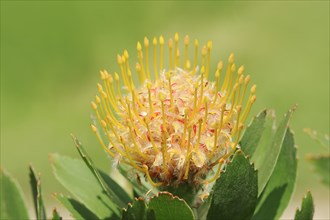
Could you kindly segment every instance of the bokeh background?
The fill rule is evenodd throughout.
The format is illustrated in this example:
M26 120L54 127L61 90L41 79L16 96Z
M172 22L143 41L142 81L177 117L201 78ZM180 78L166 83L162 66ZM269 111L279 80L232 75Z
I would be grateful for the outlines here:
M238 64L244 64L247 73L251 74L253 82L258 85L257 100L251 115L266 107L275 109L278 117L282 116L288 108L297 103L298 107L292 121L292 127L295 131L299 157L298 179L295 193L290 206L283 217L287 218L292 217L296 207L300 205L301 199L307 190L311 190L315 199L317 219L329 219L329 189L320 183L320 177L312 172L312 166L305 159L305 154L325 152L330 150L319 146L303 132L303 128L310 127L322 133L329 133L329 1L290 1L194 2L127 2L87 1L1 1L1 165L15 176L21 185L28 200L31 204L28 176L28 163L33 164L42 175L44 197L49 207L61 206L50 197L51 192L64 192L52 174L48 159L49 153L56 152L75 157L79 157L70 137L70 133L74 133L86 147L96 164L106 170L110 169L110 162L102 151L90 129L90 101L97 92L98 72L101 68L117 72L116 55L126 48L130 51L132 59L136 59L136 42L146 36L153 37L162 34L167 38L178 32L182 40L185 34L189 34L191 39L198 38L201 44L213 39L213 56L212 63L215 67L219 59L226 60L230 52L235 53Z

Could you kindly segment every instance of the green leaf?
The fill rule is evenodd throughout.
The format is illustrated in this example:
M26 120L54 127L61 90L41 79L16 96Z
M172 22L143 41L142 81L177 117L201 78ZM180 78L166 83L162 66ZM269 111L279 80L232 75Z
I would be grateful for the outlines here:
M122 188L109 176L103 172L95 168L95 167L91 159L88 155L86 151L78 140L77 138L72 135L75 145L79 153L83 160L95 177L104 191L105 192L106 192L110 199L118 205L119 207L123 207L132 200Z
M297 166L296 150L294 140L293 133L288 128L282 146L281 151L277 161L276 166L262 195L258 202L258 205L253 219L279 219L289 202L294 188L296 178Z
M240 139L240 144L242 151L246 154L244 155L248 155L252 156L254 153L258 145L263 133L265 129L266 116L270 113L268 112L267 114L267 110L263 110L256 116L254 118L245 131L243 136L241 140Z
M211 204L212 198L212 192L204 201L200 201L203 203L197 208L197 214L196 216L198 220L205 220L207 217L208 212Z
M29 172L30 182L32 193L34 203L35 211L36 215L38 220L43 219L47 219L46 213L43 201L42 196L41 186L40 175L37 176L32 166L30 164L29 168Z
M25 202L24 203L23 195L22 191L16 181L7 173L1 168L0 181L1 190L0 193L0 200L1 206L0 215L0 219L29 219L28 213Z
M148 219L167 220L169 219L174 220L192 220L194 219L194 215L191 209L185 201L181 199L176 196L174 196L170 193L166 192L159 192L158 196L156 196L150 199L150 201L148 205Z
M53 153L50 157L52 164L53 171L58 181L80 201L89 209L93 211L97 217L102 219L110 217L113 213L119 217L120 213L119 209L115 203L110 199L96 179L94 175L91 171L85 164L83 161L62 156Z
M184 182L186 183L181 183L180 185L176 186L170 186L172 185L166 186L160 186L159 189L161 191L165 191L169 192L174 195L184 200L189 205L193 204L195 202L197 191L197 187L193 187L190 183Z
M207 220L228 219L234 220L237 219L250 219L252 216L255 209L257 203L258 189L258 177L257 172L244 155L239 149L235 154L232 162L228 164L226 171L222 174L213 187L213 191L211 203L209 211L207 215Z
M132 199L123 188L107 174L104 172L100 170L98 170L99 173L101 177L104 181L104 184L105 182L107 188L111 189L111 193L112 191L117 197L118 198L125 204L129 203L129 202L133 201L133 197ZM125 206L121 206L121 208L122 208L127 205L123 205Z
M256 151L250 160L255 163L255 166L258 171L258 196L260 196L264 189L271 176L276 165L277 160L279 155L289 122L295 107L289 110L280 123L278 127L274 133L274 125L271 119L267 126L261 141Z
M303 200L301 205L301 209L296 211L294 220L311 220L313 219L314 211L314 207L313 200L312 196L310 192L307 192L307 194Z
M122 220L145 220L147 216L146 215L147 211L147 207L145 201L144 202L143 198L135 198L133 204L128 203L128 207L127 209L123 209L122 218Z
M65 196L61 194L57 194L55 193L51 195L62 204L71 214L73 218L78 219L98 219L98 217L94 214L82 204L79 202L71 198Z
M59 214L55 208L54 207L53 212L52 220L62 220L62 218Z
M329 134L320 135L316 130L313 130L309 128L304 128L303 132L304 131L307 134L315 141L320 145L328 149L329 148L330 148L329 138Z
M329 174L330 166L330 155L321 155L317 156L309 156L308 158L313 164L316 170L321 177L324 184L330 188L330 178Z
M132 184L134 193L138 196L135 197L139 197L144 196L144 194L148 191L150 187L148 189L143 183L146 181L143 181L138 173L137 174L138 178L130 178L127 172L127 168L122 165L120 166L118 166L118 170L123 177L130 183ZM136 180L139 179L140 181ZM154 190L156 190L155 188Z

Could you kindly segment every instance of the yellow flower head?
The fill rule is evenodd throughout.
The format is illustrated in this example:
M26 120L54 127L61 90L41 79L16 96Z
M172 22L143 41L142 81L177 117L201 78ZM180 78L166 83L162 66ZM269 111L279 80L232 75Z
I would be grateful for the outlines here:
M191 63L188 55L189 43L189 36L184 37L183 57L179 48L179 37L176 33L174 39L168 39L168 49L164 48L165 39L161 36L158 42L155 37L150 45L148 38L144 39L143 47L139 41L137 45L137 54L138 62L134 66L140 82L140 86L134 83L128 52L125 50L123 54L116 57L120 70L120 75L115 72L111 74L106 71L101 71L100 73L103 84L98 84L99 94L91 104L95 112L102 130L98 130L95 125L91 126L101 144L108 154L114 158L115 163L125 163L143 173L151 184L155 186L179 185L184 182L196 185L213 181L219 177L222 166L237 147L242 129L252 105L256 99L255 92L256 86L251 86L249 98L245 98L251 76L243 76L244 67L235 68L234 54L230 54L225 70L222 60L219 63L214 74L215 82L208 80L211 74L210 58L212 46L211 40L200 50L198 40L194 41L194 56ZM217 166L214 176L208 178L208 172ZM128 93L122 94L121 84ZM103 132L107 138L106 142L101 138ZM168 65L165 64L165 54L168 59Z

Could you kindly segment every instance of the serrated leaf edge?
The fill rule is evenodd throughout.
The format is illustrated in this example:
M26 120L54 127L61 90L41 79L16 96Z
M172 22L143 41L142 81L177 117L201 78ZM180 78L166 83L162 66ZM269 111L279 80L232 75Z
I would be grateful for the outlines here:
M142 197L135 197L133 202L131 202L127 203L127 208L122 208L123 211L127 212L129 208L132 208L133 207L133 203L136 201L144 201L146 200Z

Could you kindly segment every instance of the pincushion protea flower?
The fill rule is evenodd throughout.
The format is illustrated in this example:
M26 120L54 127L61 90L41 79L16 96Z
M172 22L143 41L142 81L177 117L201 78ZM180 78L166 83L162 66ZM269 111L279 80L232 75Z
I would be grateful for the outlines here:
M185 35L184 42L183 58L179 49L179 35L175 34L174 40L168 39L168 53L165 52L163 37L153 39L151 49L148 38L144 38L144 48L139 41L137 47L138 62L134 66L141 84L134 82L127 49L122 55L118 55L117 60L120 70L120 77L117 72L109 73L105 70L100 72L103 83L98 85L99 93L91 103L101 128L97 129L96 124L91 126L103 148L114 160L114 164L122 163L127 164L145 175L149 182L154 186L176 186L184 182L195 186L212 182L218 178L224 165L238 146L242 129L255 98L256 85L251 86L250 95L246 98L250 76L243 76L244 66L237 68L234 62L234 55L230 54L225 71L223 61L219 62L215 72L215 81L208 81L211 74L211 54L212 44L211 40L201 48L201 60L199 64L199 43L195 39L193 63L188 57L189 37ZM165 53L169 58L169 63L165 67L164 60ZM121 85L122 83L128 94L122 94ZM208 175L209 171L215 169L213 176ZM153 50L153 57L149 52ZM108 140L103 140L104 135ZM153 65L149 64L152 59Z

